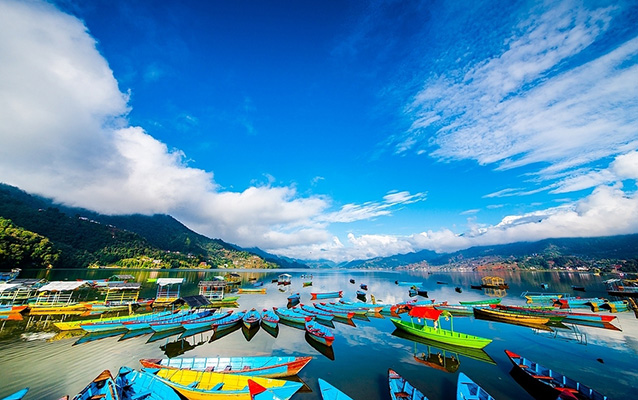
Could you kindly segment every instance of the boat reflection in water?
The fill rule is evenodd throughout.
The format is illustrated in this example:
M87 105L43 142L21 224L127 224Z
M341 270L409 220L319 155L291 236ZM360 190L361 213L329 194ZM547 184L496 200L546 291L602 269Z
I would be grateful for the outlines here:
M73 346L98 340L106 338L118 336L123 334L126 330L125 328L123 329L119 329L110 331L106 331L97 333L89 333L85 335L76 341Z
M256 335L259 330L259 325L253 328L249 329L248 330L245 326L241 326L241 328L243 335L248 342Z
M431 348L441 350L444 361L448 356L446 352L454 355L456 359L457 369L460 363L459 356L467 357L479 361L494 365L497 363L482 349L463 347L430 340L417 336L411 334L399 329L395 329L391 335L411 341L415 343L414 354L415 352L415 359L423 353L418 354L416 344L419 343L427 346L426 359L428 354L435 353ZM455 371L447 371L451 373Z
M329 359L333 361L335 360L334 350L332 346L327 346L312 339L307 332L304 336L306 342L312 347L320 353Z
M508 321L501 319L493 318L485 315L477 314L475 311L474 316L475 319L509 324L509 325L513 325L522 326L538 330L553 332L553 330L549 323L545 324L532 323L523 321L518 321L508 320ZM552 326L557 327L569 329L570 328L560 323L553 323Z
M209 341L211 343L224 337L240 329L241 329L241 324L236 324L234 325L223 329L217 330L215 331L214 335L212 335Z
M272 327L265 324L262 324L261 328L273 337L276 339L279 333L279 326L277 325L276 327Z
M169 342L159 347L164 353L167 357L172 358L183 354L207 342L206 340L196 341L191 342L185 339L179 339Z

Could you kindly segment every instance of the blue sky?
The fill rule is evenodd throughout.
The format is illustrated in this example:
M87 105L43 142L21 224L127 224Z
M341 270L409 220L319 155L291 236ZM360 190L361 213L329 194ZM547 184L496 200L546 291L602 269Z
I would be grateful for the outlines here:
M638 1L491 2L395 1L359 2L57 1L53 2L0 0L0 181L70 204L110 214L169 213L197 232L246 247L256 246L273 253L303 259L353 260L421 250L450 251L468 247L556 237L600 236L638 232L638 32Z

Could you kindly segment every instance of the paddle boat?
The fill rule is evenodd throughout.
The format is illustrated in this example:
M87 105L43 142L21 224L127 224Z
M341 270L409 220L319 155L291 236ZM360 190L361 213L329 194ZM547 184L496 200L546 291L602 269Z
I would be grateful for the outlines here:
M538 387L544 390L550 396L555 398L562 394L567 395L563 398L569 398L599 400L608 400L606 396L588 387L581 383L567 377L554 370L545 367L529 360L509 350L504 351L514 366L514 368L520 372Z
M331 292L322 292L320 293L316 292L312 292L311 295L311 300L322 299L341 297L343 297L343 292L341 291L335 291Z
M229 310L225 312L216 312L208 317L200 318L191 321L183 322L182 327L188 331L190 331L207 328L213 328L213 324L223 319L228 317L233 314L234 310Z
M329 329L311 320L305 322L305 329L308 334L310 338L318 342L327 346L331 346L334 341L335 337Z
M141 359L140 362L145 368L150 368L187 369L197 371L204 371L275 378L294 376L313 359L309 356L298 357L292 356L275 357L277 356L247 356L245 357L209 357L187 358Z
M153 374L142 373L125 366L122 366L115 380L118 395L121 400L135 399L154 400L181 400L180 396L170 387L157 378Z
M405 379L392 369L388 369L388 379L389 383L390 395L392 400L429 400L426 396L413 386Z
M486 392L483 388L478 385L473 381L466 375L460 371L458 378L457 385L457 400L494 400L494 398Z
M293 396L303 385L302 383L276 379L234 374L229 374L213 372L205 372L181 369L164 369L151 369L145 370L149 373L154 373L156 377L186 398L192 400L225 399L232 398L238 400L251 400L248 384L249 379L268 389L272 390L273 394L282 400L286 400Z
M326 381L318 377L318 381L321 395L323 400L354 400Z
M439 320L444 311L436 309L432 307L412 307L408 314L411 318L410 322L397 318L391 318L392 323L399 329L403 330L411 334L428 339L465 347L478 348L483 348L493 341L489 339L463 333L453 331L453 320L451 314L447 313L444 315L450 318L450 330L439 328ZM433 322L433 326L426 325L428 320ZM422 318L423 323L419 322ZM415 322L414 318L418 319Z
M80 393L73 397L73 400L89 400L93 399L110 400L120 400L117 391L116 384L109 370L105 370L101 373L84 388Z
M246 312L242 318L243 325L249 330L255 328L259 327L261 320L261 314L254 308L247 312Z

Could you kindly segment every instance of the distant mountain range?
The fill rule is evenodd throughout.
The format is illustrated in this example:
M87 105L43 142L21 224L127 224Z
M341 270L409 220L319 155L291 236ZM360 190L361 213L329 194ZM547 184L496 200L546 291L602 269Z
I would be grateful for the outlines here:
M585 260L638 260L638 234L607 237L587 238L549 239L536 242L525 242L502 245L474 247L452 253L438 253L427 250L406 254L340 263L324 260L305 261L276 256L257 248L244 248L197 234L169 215L131 215L109 216L86 210L55 204L52 200L29 194L13 186L0 184L0 270L19 266L25 268L59 267L76 268L111 265L123 267L153 267L176 268L180 267L237 268L354 268L391 269L408 266L464 265L473 260L520 260L519 264L543 265L578 265Z

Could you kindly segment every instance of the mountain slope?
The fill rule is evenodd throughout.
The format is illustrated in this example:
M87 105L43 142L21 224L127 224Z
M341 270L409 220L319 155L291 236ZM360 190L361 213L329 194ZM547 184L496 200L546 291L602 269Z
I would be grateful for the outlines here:
M246 251L238 251L232 246L220 240L209 239L190 230L172 217L165 215L145 216L141 215L123 216L105 216L86 210L56 205L50 200L28 194L15 187L0 184L0 217L11 220L14 225L49 239L60 256L53 265L74 268L86 267L92 264L103 265L113 264L124 267L159 266L167 268L209 266L207 267L268 268L276 268L276 265Z

